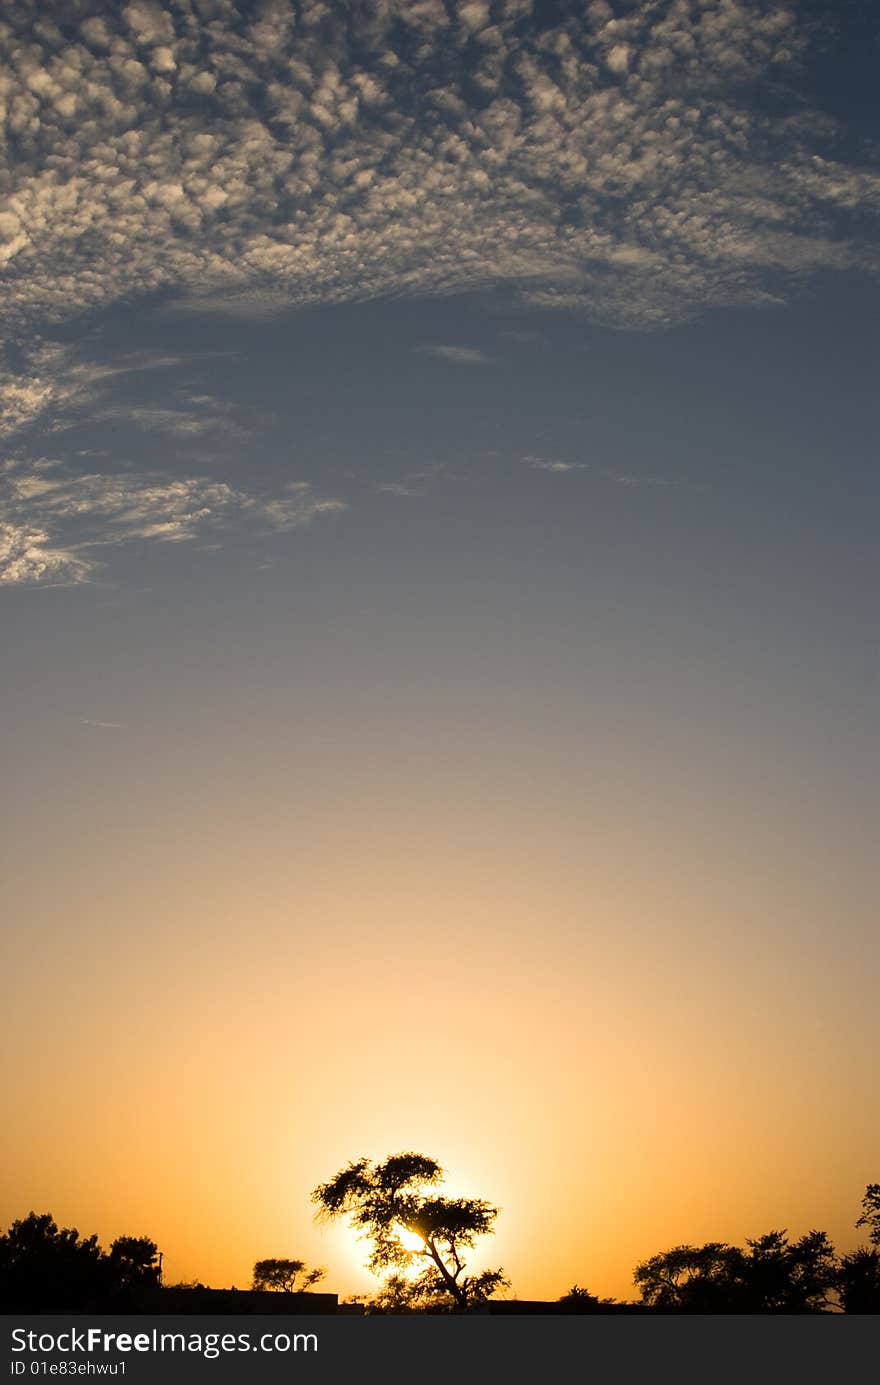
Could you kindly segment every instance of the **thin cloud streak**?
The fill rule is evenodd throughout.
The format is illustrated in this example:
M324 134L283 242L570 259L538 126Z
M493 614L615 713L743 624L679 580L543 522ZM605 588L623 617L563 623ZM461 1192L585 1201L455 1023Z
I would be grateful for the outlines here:
M586 469L586 464L566 461L560 459L529 455L522 459L523 464L533 469L558 474L563 474Z
M465 346L447 345L428 345L417 348L422 352L440 359L467 366L483 366L491 364L493 358L480 349Z

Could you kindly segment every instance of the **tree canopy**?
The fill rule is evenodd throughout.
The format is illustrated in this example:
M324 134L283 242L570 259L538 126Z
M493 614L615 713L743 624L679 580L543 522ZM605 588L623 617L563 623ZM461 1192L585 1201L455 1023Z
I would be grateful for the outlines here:
M59 1228L50 1213L31 1214L13 1223L0 1238L0 1299L9 1310L34 1311L95 1308L110 1305L121 1308L129 1307L141 1292L157 1288L160 1276L157 1245L143 1237L121 1237L113 1242L108 1253L101 1249L96 1235L81 1238L76 1228Z
M633 1276L643 1302L655 1307L699 1313L741 1312L746 1313L809 1313L823 1310L837 1281L837 1262L826 1232L813 1231L790 1243L785 1231L774 1231L746 1242L747 1250L723 1243L708 1243L700 1247L682 1245L654 1256L637 1266Z
M865 1194L862 1199L862 1213L856 1222L856 1227L868 1227L868 1238L873 1246L880 1247L880 1182L867 1185Z
M309 1269L304 1261L299 1259L270 1258L257 1261L253 1268L252 1286L254 1290L266 1290L282 1292L305 1292L325 1276L326 1270L322 1268Z
M846 1313L875 1314L880 1312L880 1183L867 1186L862 1202L862 1213L856 1223L856 1227L867 1227L870 1247L862 1246L841 1258L838 1275L838 1287L841 1305Z
M483 1302L507 1282L500 1268L468 1274L463 1252L473 1248L478 1238L493 1232L498 1209L483 1199L445 1197L433 1191L445 1175L436 1160L419 1153L402 1152L375 1164L363 1157L351 1163L313 1191L312 1200L318 1205L318 1216L329 1219L344 1217L372 1243L367 1266L379 1276L387 1271L420 1269L418 1273L392 1277L386 1284L388 1300L403 1306L464 1311Z

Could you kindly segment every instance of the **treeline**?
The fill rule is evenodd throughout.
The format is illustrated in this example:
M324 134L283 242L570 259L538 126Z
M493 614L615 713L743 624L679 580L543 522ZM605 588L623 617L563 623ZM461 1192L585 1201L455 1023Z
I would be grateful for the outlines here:
M715 1241L701 1246L679 1245L641 1262L633 1273L641 1307L650 1311L698 1314L812 1314L831 1311L861 1314L880 1313L880 1184L868 1184L856 1226L866 1229L868 1244L839 1256L824 1232L814 1231L790 1241L785 1231L772 1231L739 1247ZM145 1237L120 1237L104 1252L95 1237L82 1238L76 1229L59 1229L51 1215L31 1213L0 1236L0 1307L5 1312L85 1311L162 1311L156 1295L161 1291L161 1260L156 1243ZM369 1313L444 1311L441 1300L426 1296L419 1280L391 1273L366 1308ZM296 1293L308 1289L322 1277L323 1270L309 1270L300 1260L262 1260L254 1266L254 1288ZM569 1312L592 1313L625 1307L575 1286L555 1303ZM453 1298L445 1311L457 1311Z
M777 1230L747 1241L744 1248L714 1241L698 1247L683 1244L653 1256L636 1267L633 1278L643 1304L666 1312L765 1314L770 1313L799 1314L838 1311L863 1314L880 1312L880 1184L869 1184L862 1200L862 1212L854 1225L867 1231L869 1244L839 1257L825 1232L814 1230L792 1242L785 1231Z
M160 1281L160 1260L157 1244L145 1237L118 1237L106 1252L99 1246L97 1236L81 1237L76 1229L59 1229L51 1215L33 1213L15 1222L0 1238L0 1304L4 1311L34 1312L54 1310L125 1312L136 1311L145 1292L158 1289Z
M708 1243L699 1247L679 1246L650 1258L636 1268L634 1278L643 1303L663 1311L718 1314L815 1313L838 1309L848 1313L880 1313L880 1250L866 1247L838 1257L824 1232L814 1231L792 1242L784 1231L774 1231L747 1242L744 1248L722 1243Z

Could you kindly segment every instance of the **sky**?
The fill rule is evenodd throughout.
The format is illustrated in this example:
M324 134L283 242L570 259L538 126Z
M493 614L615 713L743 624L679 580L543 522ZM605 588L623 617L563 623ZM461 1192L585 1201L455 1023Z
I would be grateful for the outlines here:
M473 1266L503 1264L519 1298L558 1297L574 1284L625 1299L636 1263L671 1245L822 1228L849 1250L865 1184L880 1177L876 1009L877 641L878 33L873 6L748 0L409 0L16 2L0 18L5 151L0 174L0 581L4 1046L0 1222L44 1210L84 1233L150 1235L164 1249L166 1280L245 1286L256 1258L291 1255L326 1266L329 1291L369 1293L364 1250L346 1230L316 1227L308 1194L353 1158L416 1149L440 1160L453 1188L499 1205L498 1229Z

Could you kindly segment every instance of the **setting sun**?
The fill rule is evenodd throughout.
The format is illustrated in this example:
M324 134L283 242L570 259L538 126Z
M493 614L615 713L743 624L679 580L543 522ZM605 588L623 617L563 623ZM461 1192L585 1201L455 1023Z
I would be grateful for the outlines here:
M397 1232L397 1237L402 1246L408 1251L415 1253L423 1252L425 1248L425 1242L422 1237L405 1227L400 1227Z

